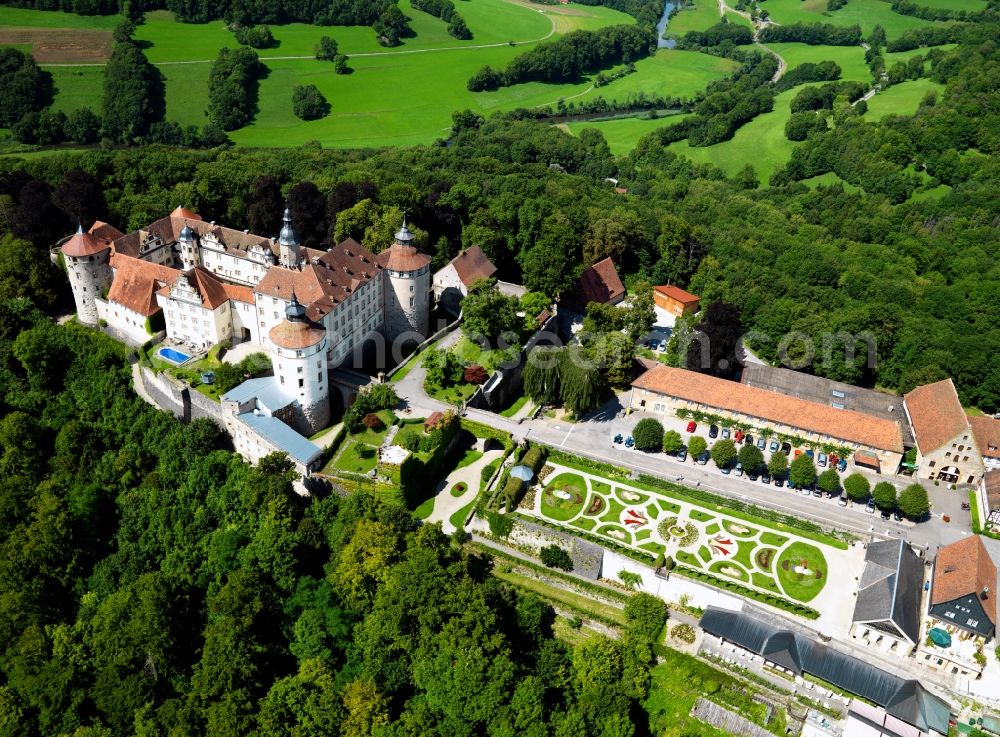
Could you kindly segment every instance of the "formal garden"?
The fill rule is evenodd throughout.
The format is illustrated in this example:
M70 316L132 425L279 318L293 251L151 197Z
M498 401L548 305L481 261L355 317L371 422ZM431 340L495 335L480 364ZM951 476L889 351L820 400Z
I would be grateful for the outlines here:
M746 520L737 510L723 511L669 495L666 490L654 489L639 481L614 478L550 461L543 471L541 487L527 496L519 511L577 532L588 539L607 538L610 547L646 553L651 561L671 559L679 568L739 583L762 594L779 596L804 604L814 600L826 586L828 575L828 555L842 555L844 542L813 531L787 529L788 525L768 525Z

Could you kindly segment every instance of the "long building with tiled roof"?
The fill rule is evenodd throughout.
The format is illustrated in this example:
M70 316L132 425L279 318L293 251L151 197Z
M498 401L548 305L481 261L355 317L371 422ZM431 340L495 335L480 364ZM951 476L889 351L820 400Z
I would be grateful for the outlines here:
M894 472L900 464L904 447L900 422L871 416L699 373L659 364L634 380L631 402L632 408L673 416L681 409L719 415L729 421L749 425L755 435L764 430L800 438L816 446L831 445L849 450L855 462L886 472Z

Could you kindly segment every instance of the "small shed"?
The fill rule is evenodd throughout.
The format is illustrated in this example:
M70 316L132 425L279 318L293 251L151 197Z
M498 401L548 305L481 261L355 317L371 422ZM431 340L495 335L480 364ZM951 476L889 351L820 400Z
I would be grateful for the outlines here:
M433 411L427 418L424 423L424 430L429 433L443 418L443 413L439 411Z
M701 298L673 285L659 285L654 287L654 303L658 306L676 316L690 314L698 311Z

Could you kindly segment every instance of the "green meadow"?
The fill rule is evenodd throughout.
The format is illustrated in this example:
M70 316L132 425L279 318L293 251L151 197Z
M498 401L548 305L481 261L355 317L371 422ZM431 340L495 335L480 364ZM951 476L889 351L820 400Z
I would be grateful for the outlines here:
M938 9L943 9L964 10L968 12L977 12L986 9L987 5L986 0L916 0L916 4L926 7Z
M922 78L916 80L906 81L890 87L880 92L868 101L868 109L865 115L865 120L876 121L892 114L906 116L913 115L928 92L935 92L940 96L944 90L944 86L931 80Z
M719 7L716 0L694 0L692 6L686 6L673 15L669 22L667 29L667 35L682 36L689 31L703 31L720 21Z
M88 16L58 11L39 11L5 6L0 8L0 27L80 29L89 30L112 30L122 21L122 17L118 15L108 16Z
M818 63L824 61L833 61L841 67L841 80L855 80L863 82L870 82L872 77L871 73L864 59L864 50L859 46L846 47L842 46L816 45L809 45L802 43L767 43L768 47L785 59L790 70L804 63Z
M896 13L891 8L890 3L883 0L851 0L839 10L827 11L827 0L765 0L761 4L762 9L767 10L771 19L780 24L807 23L828 23L840 26L859 25L865 35L869 35L875 25L882 25L890 39L898 36L910 29L938 23Z
M736 174L749 164L756 171L762 184L766 184L771 174L789 159L794 143L785 137L784 126L791 114L790 102L801 88L801 85L776 96L773 110L757 117L739 129L731 140L706 147L691 147L687 141L674 142L669 148L677 154L685 156L695 162L715 165L731 176Z
M53 105L55 109L68 113L78 108L87 107L96 112L100 111L102 103L104 74L102 66L81 66L77 67L48 67L44 68L53 76L53 84L57 91Z
M559 126L578 137L581 131L588 128L599 130L604 136L612 152L616 155L624 155L630 152L641 138L656 130L676 123L684 119L686 115L662 116L656 119L640 118L627 118L603 121L589 122L575 122Z
M888 69L900 62L904 63L914 56L924 56L932 49L928 48L918 48L907 51L899 52L884 52L883 57L885 61L886 68ZM942 51L949 51L956 48L957 44L945 44L932 48ZM925 64L925 68L929 65Z

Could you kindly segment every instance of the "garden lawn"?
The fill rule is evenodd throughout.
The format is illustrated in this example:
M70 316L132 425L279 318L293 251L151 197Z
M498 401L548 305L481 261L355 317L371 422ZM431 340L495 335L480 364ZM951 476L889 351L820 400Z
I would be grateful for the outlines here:
M842 70L840 80L849 81L871 82L872 74L864 59L864 50L859 46L850 46L810 45L802 43L768 43L767 46L787 61L789 71L802 64L832 61L838 64Z
M449 522L457 529L464 529L464 524L467 517L475 505L476 501L474 498L471 502L453 513L449 518Z
M789 597L802 602L811 601L824 587L828 574L827 563L823 554L817 547L801 542L794 542L780 554L774 566L779 583ZM795 567L804 563L808 569L807 573L801 574L795 571Z
M362 442L376 447L380 445L385 437L389 427L396 421L396 417L392 410L379 410L376 414L383 423L383 428L377 431L366 428L357 433L350 435L351 439L357 442Z
M357 440L350 437L342 446L338 455L331 464L332 468L340 471L365 475L377 466L377 447ZM362 455L358 454L360 448Z
M508 418L512 417L520 411L529 400L527 396L524 395L519 397L507 408L500 412L501 416Z
M453 470L457 470L463 468L472 464L479 460L484 454L480 451L472 449L466 451Z
M575 647L597 637L598 633L594 629L587 627L583 627L573 628L570 623L570 619L558 615L552 625L553 634L558 639L571 647Z
M665 35L679 37L692 30L703 31L720 22L721 18L718 4L716 0L693 0L692 6L683 8L677 12L670 18Z
M863 36L868 37L875 25L880 25L884 28L889 39L895 39L907 30L941 23L895 13L887 0L851 0L840 9L832 12L827 11L827 0L766 0L762 4L762 9L766 9L773 20L781 24L804 23L827 23L839 26L860 25Z
M576 474L566 473L561 473L549 482L542 493L540 512L545 516L555 521L566 521L577 515L581 510L587 498L587 488L585 480ZM554 494L555 491L565 491L572 495L572 499L561 499Z
M920 103L928 92L935 92L940 97L944 90L944 86L929 79L922 78L915 80L907 81L892 86L880 92L868 101L868 109L864 117L866 121L877 121L889 115L911 116L915 113Z
M612 153L617 156L624 156L634 149L640 139L659 129L679 122L689 116L683 114L666 116L653 119L645 118L624 118L612 120L591 122L570 122L563 127L575 136L579 136L581 131L585 129L592 129L600 131L604 136Z

